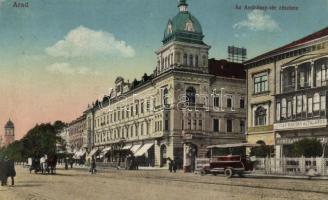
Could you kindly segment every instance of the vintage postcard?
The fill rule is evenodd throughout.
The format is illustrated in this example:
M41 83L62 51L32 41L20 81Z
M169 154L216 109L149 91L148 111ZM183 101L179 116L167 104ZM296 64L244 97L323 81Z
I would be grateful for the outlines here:
M104 0L0 0L0 200L125 200L200 199L245 200L328 199L328 0Z

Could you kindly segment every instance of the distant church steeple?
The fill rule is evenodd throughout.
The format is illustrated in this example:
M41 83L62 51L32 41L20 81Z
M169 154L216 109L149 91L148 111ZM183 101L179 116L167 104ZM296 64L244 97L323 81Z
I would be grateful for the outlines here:
M13 122L9 119L4 128L5 130L5 132L3 138L3 142L4 146L6 146L12 143L13 141L14 143L15 137L15 127Z

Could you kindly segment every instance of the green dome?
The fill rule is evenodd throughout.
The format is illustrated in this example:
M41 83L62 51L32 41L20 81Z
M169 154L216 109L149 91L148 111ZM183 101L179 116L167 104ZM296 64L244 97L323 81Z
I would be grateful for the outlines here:
M195 43L203 43L202 39L204 37L202 32L202 28L199 22L190 12L186 11L181 11L180 9L180 11L172 20L170 19L165 29L163 43L165 44L173 40L174 41L179 41ZM181 1L179 5L180 7L181 5ZM187 4L182 4L185 5Z

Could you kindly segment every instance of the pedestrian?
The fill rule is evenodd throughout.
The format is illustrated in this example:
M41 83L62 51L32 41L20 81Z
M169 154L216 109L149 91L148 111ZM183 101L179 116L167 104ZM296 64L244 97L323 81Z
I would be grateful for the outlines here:
M177 167L177 163L175 157L172 162L172 168L174 173L176 173Z
M91 166L90 170L91 174L95 173L96 171L96 163L94 157L93 156L91 162Z
M166 159L169 161L168 165L169 163L169 168L170 174L172 172L173 168L173 160L169 157Z
M6 185L6 181L7 177L6 174L7 174L4 160L2 158L0 161L0 176L1 186L2 186Z
M74 161L71 157L70 160L70 164L71 170L73 167L73 165Z
M40 158L41 172L43 175L45 168L46 170L46 160L45 156L43 156Z
M64 162L65 160L65 170L69 169L68 168L68 158L65 158Z
M8 158L5 162L6 172L6 180L9 176L11 179L11 185L14 186L14 177L16 176L15 165L13 160L9 159Z

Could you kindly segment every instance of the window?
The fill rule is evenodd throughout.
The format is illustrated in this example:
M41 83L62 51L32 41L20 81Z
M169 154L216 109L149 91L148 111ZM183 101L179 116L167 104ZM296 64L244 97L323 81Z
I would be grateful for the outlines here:
M143 135L144 128L144 124L142 122L140 128L141 130L140 135Z
M191 119L188 119L188 130L191 130Z
M301 113L302 111L302 96L297 96L297 114Z
M126 118L125 117L124 113L124 109L123 108L121 112L122 114L122 119Z
M167 131L169 130L169 121L166 119L164 122L164 130Z
M213 131L215 132L219 132L219 120L217 119L213 119Z
M287 113L287 110L286 99L284 98L282 99L281 108L281 119L284 119L282 120L286 119L287 115L286 111Z
M198 125L199 129L197 130L202 130L202 126L203 124L202 120L199 120L199 124Z
M243 109L245 108L245 102L244 97L241 97L240 102L240 108Z
M313 99L313 109L314 115L319 115L320 105L320 97L319 93L315 93Z
M203 65L204 68L206 65L206 56L204 54L202 57Z
M312 115L313 109L313 99L312 98L308 98L308 114L311 115Z
M132 104L130 108L131 117L135 116L134 115L134 113L133 110L134 112L133 106Z
M139 113L139 105L140 104L136 103L135 108L135 114L138 115Z
M227 106L228 108L232 108L232 98L233 97L229 96L227 98Z
M321 99L320 102L321 107L320 108L321 111L325 111L326 107L326 96L321 96L320 99Z
M195 57L195 66L197 67L199 65L199 61L198 56L197 54Z
M186 65L187 65L187 54L184 54L183 57L183 64Z
M189 55L189 64L192 68L193 66L193 55Z
M314 65L315 67L316 85L315 85L316 87L325 86L327 85L328 75L328 58L323 58L316 61L315 61Z
M255 94L268 91L268 75L267 73L264 73L254 76L254 92Z
M240 120L240 131L241 133L245 133L245 120Z
M276 110L277 108L276 113L276 119L279 123L280 119L280 114L281 116L280 109L281 109L280 105L281 105L279 101L276 106Z
M288 100L287 105L287 117L289 120L292 116L292 101L290 100Z
M186 99L190 106L191 105L195 105L195 100L196 92L195 88L191 87L189 87L186 91L186 95L187 99Z
M255 126L266 125L266 121L267 111L264 107L260 106L255 110Z
M168 105L168 90L166 87L163 91L163 102L164 106L167 105Z
M181 127L183 131L184 129L184 120L181 121Z
M214 108L215 107L219 107L220 105L220 97L219 96L215 96L213 99Z
M232 120L231 119L227 119L227 131L228 133L232 132Z
M141 109L141 113L144 113L144 102L141 102L141 107L140 105Z

